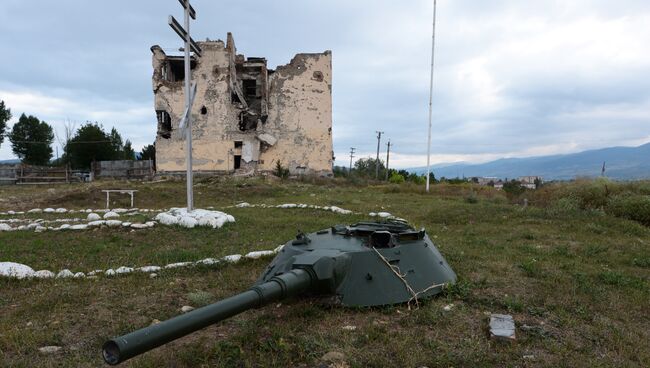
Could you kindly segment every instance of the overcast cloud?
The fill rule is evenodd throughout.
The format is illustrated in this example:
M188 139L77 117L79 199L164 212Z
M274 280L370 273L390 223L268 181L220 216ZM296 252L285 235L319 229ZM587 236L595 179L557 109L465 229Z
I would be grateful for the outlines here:
M499 1L439 0L438 9L432 153L434 162L465 161L479 162L502 157L542 155L618 145L637 145L650 141L650 4L647 0ZM375 129L384 131L393 144L391 163L402 168L425 165L432 13L433 1L341 0L313 1L223 1L193 0L198 16L191 29L195 39L224 39L228 30L234 33L239 53L267 58L271 67L289 62L295 53L333 50L334 146L338 164L347 165L349 148L356 147L360 157L373 155L376 148ZM0 7L0 98L12 109L14 123L22 112L38 116L61 132L64 122L98 121L108 128L114 126L138 148L154 141L156 127L151 86L151 45L158 44L170 52L181 44L166 22L168 13L180 18L181 8L176 0L102 1L1 0ZM0 147L0 159L13 158L7 139Z

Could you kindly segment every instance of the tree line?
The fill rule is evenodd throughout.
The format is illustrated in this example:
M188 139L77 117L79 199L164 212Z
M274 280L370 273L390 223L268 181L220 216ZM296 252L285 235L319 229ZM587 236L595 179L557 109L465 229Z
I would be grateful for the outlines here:
M426 183L426 175L421 175L404 170L389 169L387 170L383 159L367 158L363 158L356 161L350 172L350 168L341 166L334 166L334 177L358 178L367 179L375 179L383 181L388 180L389 182L398 184L406 182L412 182L416 184L422 184ZM434 174L430 172L430 183L434 184L437 180ZM377 171L377 165L379 166Z
M106 132L102 125L96 122L87 122L77 129L73 126L66 125L65 136L58 141L63 147L62 156L54 160L52 146L55 136L53 128L46 122L40 120L34 116L23 113L9 131L7 123L12 117L11 110L0 99L0 146L4 141L5 137L10 141L13 153L25 164L34 165L52 165L57 166L68 165L75 169L90 169L92 162L97 161L122 160L155 160L155 145L145 146L140 153L136 154L129 139L124 140L115 127Z

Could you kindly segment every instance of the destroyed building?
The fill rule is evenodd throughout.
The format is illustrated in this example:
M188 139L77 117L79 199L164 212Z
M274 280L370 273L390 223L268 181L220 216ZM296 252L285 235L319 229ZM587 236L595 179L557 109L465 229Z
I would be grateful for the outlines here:
M199 42L201 57L191 56L192 81L196 82L196 95L191 111L192 122L193 168L196 173L234 173L273 172L278 161L293 174L331 175L333 161L332 138L332 67L331 52L297 54L288 65L279 66L274 70L267 68L267 59L260 57L245 57L237 52L232 35L228 32L227 43L220 40ZM184 80L184 60L182 56L167 55L160 46L153 46L153 87L158 125L156 141L156 166L159 174L185 174L186 145L185 134L178 126L185 109Z

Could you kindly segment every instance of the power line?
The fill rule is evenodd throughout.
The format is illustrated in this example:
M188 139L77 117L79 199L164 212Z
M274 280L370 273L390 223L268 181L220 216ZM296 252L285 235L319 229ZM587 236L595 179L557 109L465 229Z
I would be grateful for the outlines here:
M352 161L354 157L355 149L356 148L352 147L350 149L350 163L348 176L351 176L352 170Z
M380 131L376 131L377 135L378 142L377 145L377 152L375 165L376 169L376 179L378 179L379 169L379 153L380 147L381 135L385 132Z

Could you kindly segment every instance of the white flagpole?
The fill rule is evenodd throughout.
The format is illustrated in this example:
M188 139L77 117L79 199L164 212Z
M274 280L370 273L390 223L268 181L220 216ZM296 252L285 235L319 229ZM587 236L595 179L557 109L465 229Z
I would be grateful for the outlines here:
M430 164L431 138L432 122L432 108L433 86L434 66L435 44L435 36L436 14L437 0L434 0L433 15L433 25L432 46L431 61L430 84L429 109L428 124L428 132L427 155L427 168L426 187L426 191L429 192L430 184L430 171L431 173Z

